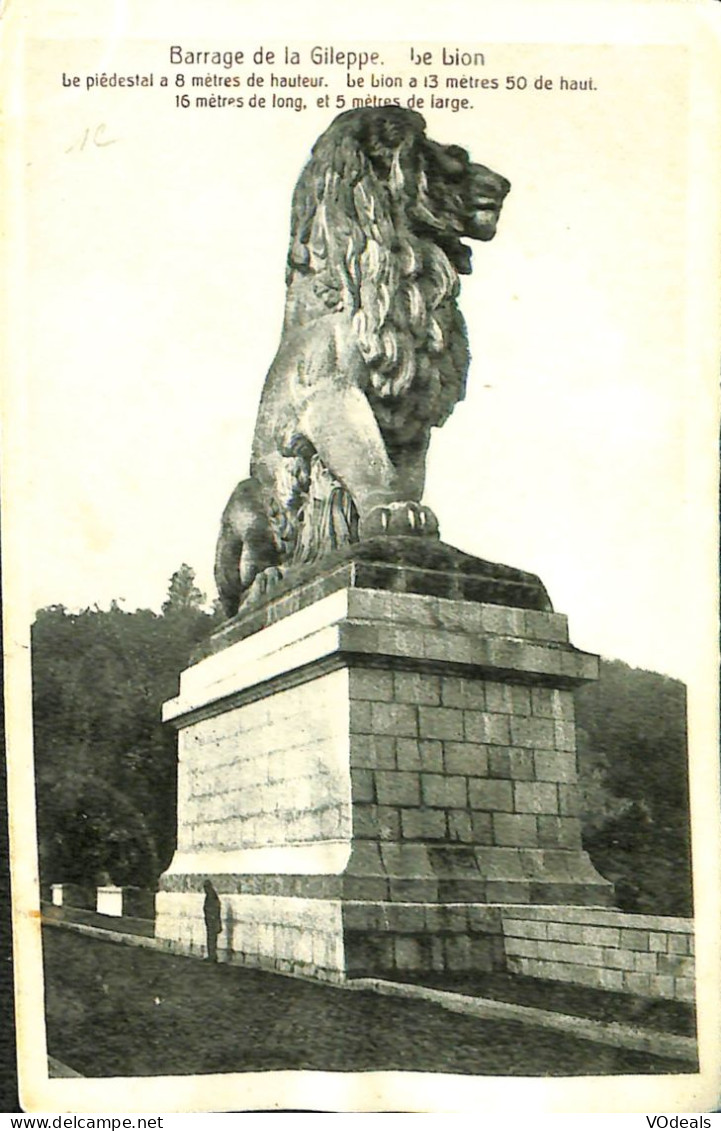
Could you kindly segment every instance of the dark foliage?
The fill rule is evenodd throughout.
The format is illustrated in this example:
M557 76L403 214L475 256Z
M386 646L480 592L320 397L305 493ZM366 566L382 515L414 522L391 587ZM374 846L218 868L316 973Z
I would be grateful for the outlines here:
M615 882L617 903L626 911L687 916L692 914L692 899L686 721L686 688L680 681L649 671L632 668L619 661L602 661L600 680L577 692L576 703L579 769L583 795L583 839L600 873Z
M185 564L173 577L161 617L149 610L126 613L114 602L108 612L95 608L73 614L60 605L39 610L32 632L34 733L41 882L60 881L91 885L110 877L115 883L152 886L171 858L174 847L176 802L176 738L171 728L160 723L161 703L177 693L178 677L196 643L209 632L215 619L202 610L203 594L195 588L193 571Z

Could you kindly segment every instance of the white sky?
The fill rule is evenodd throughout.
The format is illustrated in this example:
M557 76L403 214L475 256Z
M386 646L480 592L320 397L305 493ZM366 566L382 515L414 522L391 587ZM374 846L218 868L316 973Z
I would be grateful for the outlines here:
M432 441L426 498L439 516L443 539L471 553L539 573L579 647L684 677L693 663L687 604L680 597L697 587L706 560L693 542L690 506L700 474L689 465L710 438L693 431L714 413L713 374L701 365L690 341L689 299L694 283L689 235L703 230L704 216L690 214L686 55L677 48L482 45L488 59L482 75L594 78L594 92L472 92L473 112L425 111L431 137L462 144L513 182L495 242L474 249L474 275L462 281L461 306L467 320L473 357L467 398ZM135 44L123 39L101 50L91 42L31 43L26 165L27 462L31 479L27 513L33 541L41 530L42 552L28 555L33 607L53 603L160 608L170 576L183 560L194 566L200 586L213 597L212 563L218 520L228 494L247 467L254 417L264 377L278 342L291 191L310 147L334 111L177 110L174 90L67 91L60 73L172 73L165 40ZM388 72L402 74L407 45L384 48ZM236 35L192 45L252 48L257 40ZM333 89L346 90L340 69Z

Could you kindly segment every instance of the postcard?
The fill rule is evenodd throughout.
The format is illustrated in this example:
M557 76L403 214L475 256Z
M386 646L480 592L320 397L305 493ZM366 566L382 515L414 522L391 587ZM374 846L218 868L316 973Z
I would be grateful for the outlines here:
M26 1112L191 1112L282 1110L434 1112L712 1112L719 1099L719 834L717 576L719 14L710 3L363 4L49 3L38 0L5 7L6 231L3 542L7 741L19 1086Z

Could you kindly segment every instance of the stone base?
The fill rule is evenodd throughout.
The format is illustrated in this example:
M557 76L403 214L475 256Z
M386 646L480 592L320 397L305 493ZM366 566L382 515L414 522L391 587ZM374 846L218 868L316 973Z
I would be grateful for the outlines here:
M344 980L346 974L341 901L230 893L221 895L221 932L218 938L218 960L227 962L338 982ZM203 892L161 892L156 897L156 938L162 940L175 953L207 957L206 932L203 911Z
M570 906L457 903L392 903L229 893L222 895L222 929L217 943L220 961L340 983L349 978L372 976L402 979L424 974L507 973L645 997L693 1002L695 998L694 936L692 920L625 913L617 910ZM156 934L173 952L205 957L206 945L202 893L163 892L157 897L158 923Z
M379 975L393 976L427 972L505 970L501 908L477 904L399 903L230 894L221 896L223 925L218 941L219 960L338 982L348 977ZM157 898L156 934L176 953L207 955L202 893L162 893Z
M282 969L284 964L328 977L403 969L472 969L449 965L462 960L484 970L498 958L498 936L489 904L506 903L608 905L613 887L597 873L581 846L572 688L597 676L598 659L569 645L566 618L554 612L413 592L347 586L317 597L317 578L308 588L280 598L263 611L264 630L253 630L257 611L223 629L210 654L182 673L179 697L165 705L164 716L179 728L178 849L157 895L156 934L174 947L200 953L205 943L201 885L209 876L221 897L225 925L219 952ZM414 924L413 931L396 928L400 921Z

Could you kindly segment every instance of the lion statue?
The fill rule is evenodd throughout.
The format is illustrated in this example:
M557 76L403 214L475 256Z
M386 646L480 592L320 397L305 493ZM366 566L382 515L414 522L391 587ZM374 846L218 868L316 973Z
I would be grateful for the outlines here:
M382 535L438 538L438 523L432 511L421 503L430 430L443 424L464 393L469 356L465 324L457 305L459 275L471 272L471 252L462 239L490 240L494 236L501 206L510 186L506 178L471 160L463 147L439 144L426 137L424 119L414 111L393 105L342 112L318 140L294 190L286 280L287 294L281 342L265 382L257 417L249 476L235 488L223 514L216 555L216 582L226 615L233 616L242 603L263 600L288 567L317 560L342 545Z

